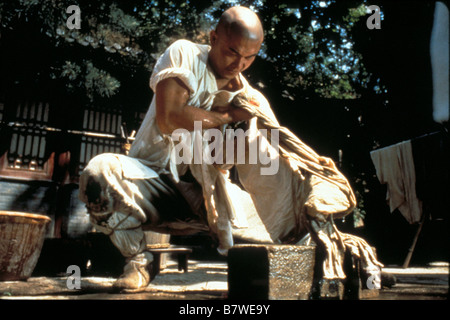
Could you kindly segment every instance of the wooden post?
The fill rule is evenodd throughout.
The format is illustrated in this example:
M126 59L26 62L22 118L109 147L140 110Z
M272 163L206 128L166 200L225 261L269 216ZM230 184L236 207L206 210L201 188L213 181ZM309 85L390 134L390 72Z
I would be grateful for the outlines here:
M409 250L403 265L403 268L408 268L409 264L413 254L417 241L423 226L425 219L426 214L424 213L423 212L422 218L416 233L411 246Z

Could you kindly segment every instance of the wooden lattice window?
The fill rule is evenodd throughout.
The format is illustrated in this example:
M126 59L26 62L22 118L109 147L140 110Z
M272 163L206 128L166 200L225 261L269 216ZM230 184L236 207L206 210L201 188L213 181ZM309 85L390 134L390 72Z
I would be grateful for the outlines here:
M47 152L47 146L49 130L47 126L49 118L50 107L48 103L32 101L22 101L15 105L13 116L5 125L9 127L10 140L9 145L0 159L0 175L12 177L29 179L50 180L53 168L54 154ZM3 124L7 119L3 119L4 113L4 106L2 103L2 120Z
M91 108L85 109L84 114L82 127L83 133L80 146L79 171L81 171L94 156L103 153L121 153L123 146L122 132L121 128L122 124L122 115L120 110L109 110Z
M60 149L67 154L66 158L73 163L75 171L75 180L91 159L95 156L102 153L124 153L124 144L129 133L123 130L123 117L121 108L88 107L83 110L83 114L72 123L65 121L63 127L59 127L58 119L52 112L52 104L41 102L20 101L6 104L0 103L0 121L2 132L7 134L2 138L0 158L0 177L8 177L21 178L29 180L51 180L56 163L61 167L61 155L55 151ZM61 146L61 139L67 139L67 149Z

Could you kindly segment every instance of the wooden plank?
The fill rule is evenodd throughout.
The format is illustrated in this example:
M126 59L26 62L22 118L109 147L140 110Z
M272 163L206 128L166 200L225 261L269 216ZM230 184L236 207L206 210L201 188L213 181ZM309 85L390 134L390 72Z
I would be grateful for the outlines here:
M91 292L113 292L112 284L117 279L111 278L82 278L81 281L80 289L68 289L67 283L68 279L67 277L50 278L46 277L35 277L27 279L27 281L6 281L0 282L0 294L4 296L28 296L45 295L68 294L79 294Z

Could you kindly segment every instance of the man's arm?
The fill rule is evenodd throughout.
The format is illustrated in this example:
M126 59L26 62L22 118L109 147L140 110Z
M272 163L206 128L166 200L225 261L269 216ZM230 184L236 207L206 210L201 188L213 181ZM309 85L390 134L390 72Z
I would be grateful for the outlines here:
M194 128L194 121L201 121L203 129L215 128L221 125L233 122L249 120L252 116L247 112L236 107L228 106L220 108L221 112L213 111L207 111L203 109L187 105L189 97L189 90L179 78L168 78L159 82L156 87L156 122L161 132L165 134L171 134L175 129L183 128L192 131Z

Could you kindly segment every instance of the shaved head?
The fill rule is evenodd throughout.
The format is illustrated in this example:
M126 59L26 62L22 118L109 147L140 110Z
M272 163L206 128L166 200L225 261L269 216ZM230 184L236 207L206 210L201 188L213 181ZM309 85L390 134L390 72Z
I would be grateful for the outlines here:
M253 41L257 41L262 43L264 37L263 28L259 18L258 18L257 14L248 8L239 6L238 6L227 9L223 14L220 19L216 28L216 32L221 35L224 35L228 37L233 36L239 36Z
M211 30L210 35L210 40L211 48L209 52L208 60L218 80L226 82L234 81L235 84L239 79L239 73L245 70L252 64L260 49L264 38L263 28L260 20L255 12L245 7L237 6L228 9L223 13L219 21L215 30Z

